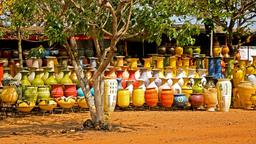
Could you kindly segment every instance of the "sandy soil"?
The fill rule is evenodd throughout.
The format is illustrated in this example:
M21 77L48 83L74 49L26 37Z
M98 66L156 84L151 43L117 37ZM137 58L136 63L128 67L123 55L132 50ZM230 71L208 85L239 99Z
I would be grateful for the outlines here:
M162 144L166 143L175 144L206 144L210 143L215 144L256 144L256 112L234 109L232 109L229 113L216 112L194 111L136 111L114 112L112 115L111 120L114 125L119 125L123 127L113 132L109 132L88 130L80 131L83 120L88 118L88 112L81 113L55 114L47 116L29 116L17 118L8 118L0 121L0 144L7 144L71 144L124 144L126 143L133 144L145 143L150 144Z

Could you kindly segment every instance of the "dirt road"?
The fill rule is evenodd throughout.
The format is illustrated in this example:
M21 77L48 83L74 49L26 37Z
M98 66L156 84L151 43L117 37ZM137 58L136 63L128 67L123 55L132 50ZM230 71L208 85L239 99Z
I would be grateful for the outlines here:
M215 144L256 144L256 111L249 111L233 109L231 111L226 113L218 112L194 111L136 111L114 112L111 119L114 125L123 126L114 132L90 131L78 131L82 124L83 120L88 118L89 114L87 112L83 113L55 114L48 116L34 116L18 118L9 118L0 121L0 144L73 144L134 144L138 144L142 143L147 144Z

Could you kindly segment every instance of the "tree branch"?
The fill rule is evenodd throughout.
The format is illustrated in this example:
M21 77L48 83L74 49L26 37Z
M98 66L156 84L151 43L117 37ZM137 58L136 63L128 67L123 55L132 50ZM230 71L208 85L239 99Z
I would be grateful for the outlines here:
M131 17L132 13L132 11L133 7L132 9L133 4L133 0L131 0L130 3L130 8L127 20L122 28L119 30L118 35L121 36L126 32L127 32L127 31L129 27Z
M70 0L70 1L75 7L79 9L83 12L85 11L83 7L79 4L74 1L75 0Z

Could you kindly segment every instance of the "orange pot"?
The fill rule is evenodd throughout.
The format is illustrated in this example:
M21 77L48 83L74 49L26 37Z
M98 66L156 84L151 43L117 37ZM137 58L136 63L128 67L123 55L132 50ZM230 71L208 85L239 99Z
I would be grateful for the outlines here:
M156 89L154 88L147 88L145 92L145 98L146 104L150 107L152 107L157 106L158 100L158 94Z
M174 95L172 89L162 89L161 96L161 105L165 107L171 107L173 103Z

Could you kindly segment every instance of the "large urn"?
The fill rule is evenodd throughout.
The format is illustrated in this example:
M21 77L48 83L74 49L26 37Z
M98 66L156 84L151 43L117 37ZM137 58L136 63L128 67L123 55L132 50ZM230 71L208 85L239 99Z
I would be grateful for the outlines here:
M227 112L229 111L231 103L232 86L232 85L229 79L218 79L217 86L216 84L217 89L218 101L218 106L220 111Z

